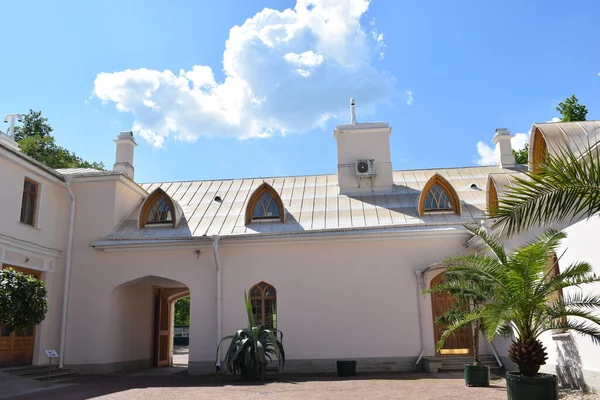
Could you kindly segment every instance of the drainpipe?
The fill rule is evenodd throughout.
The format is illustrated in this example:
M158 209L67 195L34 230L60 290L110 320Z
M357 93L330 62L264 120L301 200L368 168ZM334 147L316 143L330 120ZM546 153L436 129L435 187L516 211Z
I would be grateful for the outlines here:
M222 292L220 260L219 255L218 248L220 237L219 235L212 235L213 243L213 254L214 256L217 275L216 282L217 302L217 327L216 331L217 335L217 346L222 338L222 330L221 326L222 314L222 297L221 290ZM220 348L217 357L217 361L216 365L217 373L220 369L221 365Z
M418 310L419 334L421 351L417 360L415 364L418 365L420 361L426 350L424 346L423 330L422 321L422 302L421 287L422 275L424 270L415 270L417 286L417 300Z
M75 196L70 186L72 177L68 176L65 179L65 186L70 198L70 212L68 232L67 245L66 260L64 280L61 327L60 336L59 361L59 368L63 368L65 351L66 331L69 289L70 283L70 275L73 237L75 210L75 205L76 203Z

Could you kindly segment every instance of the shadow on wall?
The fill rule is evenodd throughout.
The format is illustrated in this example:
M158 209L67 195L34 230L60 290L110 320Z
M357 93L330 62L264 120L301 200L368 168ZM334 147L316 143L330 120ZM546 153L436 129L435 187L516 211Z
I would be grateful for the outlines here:
M555 336L554 338L558 355L557 360L556 375L562 387L567 388L587 391L590 389L584 379L582 362L576 342L571 334L564 334L559 337Z

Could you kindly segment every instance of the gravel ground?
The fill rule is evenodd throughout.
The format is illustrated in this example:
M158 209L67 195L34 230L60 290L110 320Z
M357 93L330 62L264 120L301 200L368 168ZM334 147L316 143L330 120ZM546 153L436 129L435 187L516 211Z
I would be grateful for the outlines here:
M335 376L295 375L280 375L277 381L267 379L264 383L245 384L228 376L207 378L188 377L183 374L168 376L130 376L94 378L82 378L77 385L14 398L19 400L40 399L48 400L109 399L147 400L170 399L220 399L237 400L268 399L352 400L405 399L431 400L435 399L462 400L506 400L505 383L503 379L496 379L491 382L491 386L486 388L470 388L465 386L461 374L393 374L365 374L354 378L339 378ZM578 392L563 392L561 399L569 400L580 399L584 400L599 399L598 395L588 395L584 397Z

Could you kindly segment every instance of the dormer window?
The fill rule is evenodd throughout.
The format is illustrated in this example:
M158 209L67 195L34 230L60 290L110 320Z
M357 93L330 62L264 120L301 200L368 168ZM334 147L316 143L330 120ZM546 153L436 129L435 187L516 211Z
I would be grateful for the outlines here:
M264 183L256 189L249 200L246 212L246 224L254 221L277 220L284 222L284 208L281 199L275 190L269 185Z
M460 206L457 194L451 185L441 176L436 174L426 184L421 193L419 200L419 215L424 215L424 213L447 212L453 212L460 215Z
M143 228L147 226L165 225L176 226L176 215L177 215L174 204L170 197L161 189L156 189L145 201L140 212L139 223L139 227Z
M452 210L452 205L450 199L448 195L440 185L436 184L428 191L425 203L425 211L445 211Z
M151 207L147 214L146 224L172 223L173 221L171 209L165 198L161 195L154 203Z

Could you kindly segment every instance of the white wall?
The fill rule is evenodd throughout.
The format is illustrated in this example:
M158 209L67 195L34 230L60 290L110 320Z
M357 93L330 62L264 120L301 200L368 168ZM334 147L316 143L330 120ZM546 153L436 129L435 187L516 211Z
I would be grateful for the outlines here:
M0 180L2 184L0 192L0 236L0 263L7 264L40 271L48 293L48 311L45 319L36 329L36 334L33 363L36 364L48 362L43 349L59 349L60 320L63 291L64 268L69 206L70 201L63 183L59 178L42 171L37 167L5 151L0 148ZM25 176L39 184L35 226L26 225L20 222L20 217L24 182Z
M574 333L564 335L554 335L549 332L543 335L542 340L548 351L547 370L563 377L568 380L573 380L584 375L588 385L600 390L600 346L594 344L590 338ZM600 276L600 253L598 249L598 241L600 230L600 217L596 217L579 222L565 229L567 236L558 252L559 257L563 254L559 262L559 267L561 271L573 263L585 261L591 264L595 274ZM600 283L583 285L581 289L571 288L564 290L564 296L582 292L600 295Z

